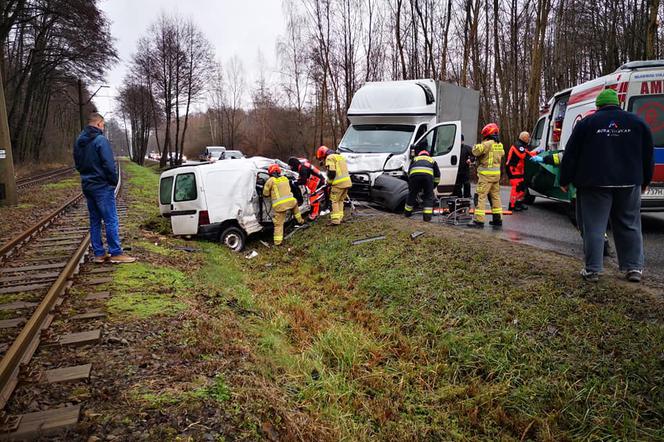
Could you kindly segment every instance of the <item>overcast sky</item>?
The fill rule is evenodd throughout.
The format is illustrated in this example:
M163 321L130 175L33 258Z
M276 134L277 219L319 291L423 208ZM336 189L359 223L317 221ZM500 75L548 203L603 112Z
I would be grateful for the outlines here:
M242 61L247 75L248 84L256 79L259 71L258 52L262 52L268 73L275 70L275 46L277 38L282 34L285 27L280 0L102 0L101 6L112 23L112 31L120 60L108 74L106 82L112 89L102 89L94 100L101 114L107 114L116 109L111 97L117 94L117 90L126 72L127 66L136 48L137 41L163 11L169 14L176 13L186 18L191 18L205 34L216 50L216 59L224 64L236 53Z

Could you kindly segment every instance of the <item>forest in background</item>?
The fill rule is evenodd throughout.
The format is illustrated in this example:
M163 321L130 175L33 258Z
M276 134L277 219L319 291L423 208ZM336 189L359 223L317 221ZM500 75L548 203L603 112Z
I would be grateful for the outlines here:
M283 158L291 154L310 155L319 144L338 145L347 125L345 114L355 91L366 81L435 78L480 90L480 124L495 120L502 126L505 140L512 143L519 131L531 129L542 105L554 92L612 71L630 60L662 58L661 0L599 0L593 3L577 0L283 0L285 31L275 44L277 67L260 62L264 69L253 79L248 79L239 55L219 63L212 46L193 20L163 13L145 32L136 49L108 130L119 151L126 151L131 143L137 163L151 150L171 152L175 162L181 155L196 156L205 145L223 145L250 153ZM109 25L97 0L0 0L0 28L2 69L14 154L17 162L44 161L69 155L73 139L79 131L76 80L83 79L85 102L103 78L104 72L117 60Z

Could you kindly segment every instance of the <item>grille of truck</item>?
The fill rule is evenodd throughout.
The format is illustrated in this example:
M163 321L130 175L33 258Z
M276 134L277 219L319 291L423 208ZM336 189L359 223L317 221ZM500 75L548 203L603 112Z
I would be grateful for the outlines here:
M370 186L371 180L369 174L358 173L360 174L351 174L351 180L353 185L349 193L351 198L355 199L368 200L370 199Z

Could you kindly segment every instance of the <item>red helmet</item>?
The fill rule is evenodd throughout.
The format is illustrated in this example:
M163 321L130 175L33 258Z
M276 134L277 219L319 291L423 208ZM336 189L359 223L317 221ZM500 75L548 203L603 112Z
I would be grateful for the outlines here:
M268 174L271 175L280 175L282 171L281 170L280 166L277 164L273 164L268 167Z
M494 123L489 123L482 129L481 134L483 138L486 138L493 135L498 135L500 130L498 125Z
M325 158L332 153L331 149L323 145L318 148L316 153L316 157L319 161Z
M423 150L419 152L418 155L419 156L425 155L429 156L430 154L427 150Z

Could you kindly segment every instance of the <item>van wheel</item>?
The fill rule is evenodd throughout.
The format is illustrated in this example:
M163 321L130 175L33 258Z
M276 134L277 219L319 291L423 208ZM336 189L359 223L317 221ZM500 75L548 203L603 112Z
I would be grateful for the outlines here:
M228 227L221 233L220 238L221 243L226 246L230 249L235 252L239 252L243 250L245 246L246 240L246 236L243 230L237 227Z
M535 201L536 197L530 193L528 189L527 188L525 192L524 203L528 205L533 205Z

